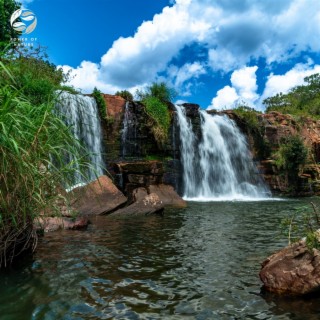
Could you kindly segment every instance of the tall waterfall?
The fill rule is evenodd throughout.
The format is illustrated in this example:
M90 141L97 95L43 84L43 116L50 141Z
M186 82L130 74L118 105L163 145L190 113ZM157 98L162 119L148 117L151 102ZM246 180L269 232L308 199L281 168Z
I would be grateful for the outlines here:
M103 170L104 164L102 156L102 148L100 118L99 118L97 105L94 98L77 94L72 94L65 92L61 92L59 95L59 99L55 109L62 115L64 121L70 128L75 138L80 141L84 148L86 159L90 164L83 176L80 172L75 173L73 179L73 186L81 185L94 180L99 176L103 174ZM68 161L74 161L75 166L79 169L79 165L75 159L70 159L69 157Z
M206 111L200 111L201 125L201 137L197 138L194 133L191 122L186 115L186 111L184 107L176 106L176 108L180 130L181 152L181 158L183 169L184 191L184 198L188 200L208 201L219 200L244 200L259 199L269 197L270 193L259 174L257 167L254 164L245 138L233 121L226 116L217 115L213 116L209 115Z

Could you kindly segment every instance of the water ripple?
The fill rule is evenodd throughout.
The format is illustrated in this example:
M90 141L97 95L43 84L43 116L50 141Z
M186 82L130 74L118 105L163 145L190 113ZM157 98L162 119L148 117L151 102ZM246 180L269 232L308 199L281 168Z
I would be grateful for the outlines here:
M260 264L268 255L286 244L285 240L275 237L280 219L293 210L301 201L273 201L258 203L189 203L189 209L168 211L164 217L154 217L131 219L116 219L109 217L96 217L87 232L65 232L48 234L40 243L33 262L0 276L0 320L28 319L39 320L78 319L241 319L317 319L320 312L320 300L281 299L271 295L260 295L261 284L258 275Z

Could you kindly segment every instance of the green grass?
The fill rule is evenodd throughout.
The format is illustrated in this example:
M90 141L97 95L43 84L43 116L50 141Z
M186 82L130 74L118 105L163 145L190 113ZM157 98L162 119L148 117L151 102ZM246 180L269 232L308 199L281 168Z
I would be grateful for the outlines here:
M41 83L40 79L29 86L25 85L21 87L21 79L17 79L4 64L0 63L1 73L7 75L0 80L0 267L10 264L17 255L36 244L36 234L33 227L34 219L38 218L45 209L49 208L58 210L56 204L62 197L59 191L65 185L69 184L76 168L72 163L64 164L68 153L73 154L82 167L86 167L87 163L80 156L82 150L79 142L75 140L69 129L59 117L54 112L55 99L50 88L50 94L39 97L34 83Z
M155 138L159 145L163 145L167 141L170 124L171 119L170 114L168 108L166 104L155 97L150 96L144 99L143 102L146 108L146 112L152 120L152 124L151 129Z

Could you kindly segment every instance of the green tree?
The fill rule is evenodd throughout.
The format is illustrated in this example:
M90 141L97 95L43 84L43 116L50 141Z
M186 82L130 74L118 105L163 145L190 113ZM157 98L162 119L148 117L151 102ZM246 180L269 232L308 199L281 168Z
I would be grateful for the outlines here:
M147 87L146 91L137 90L136 94L139 100L143 101L145 99L149 97L154 97L158 99L162 102L170 102L174 99L176 95L176 91L172 88L170 88L165 82L157 83L153 82L151 86Z
M267 112L273 111L277 111L294 115L301 116L309 116L318 119L320 118L320 74L314 74L304 78L305 85L297 86L293 88L286 94L280 93L272 97L267 98L262 102L265 104Z
M20 33L16 31L11 27L10 22L10 18L13 12L19 9L21 6L20 4L13 0L0 0L0 55L5 49L7 50L11 48L14 44L10 42L11 38L17 38L20 34Z
M307 159L308 151L304 144L302 140L299 136L292 136L286 138L282 143L276 155L276 163L279 169L284 170L287 174L289 182L296 183L299 173L301 166L304 165Z
M133 101L133 95L127 90L120 90L122 91L118 91L114 94L117 96L119 96L123 98L128 101Z

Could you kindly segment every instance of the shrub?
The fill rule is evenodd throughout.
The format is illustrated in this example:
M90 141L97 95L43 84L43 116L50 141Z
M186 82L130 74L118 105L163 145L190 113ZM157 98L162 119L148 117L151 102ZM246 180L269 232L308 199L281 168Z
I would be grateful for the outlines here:
M97 104L100 115L102 119L106 119L107 118L107 114L106 109L107 111L107 106L105 101L100 90L99 90L95 87L93 91L92 95L94 98Z
M240 105L233 109L233 111L246 125L250 131L260 131L261 126L260 125L258 119L258 114L261 113L254 109L244 105Z
M278 151L275 156L276 158L276 164L279 169L283 170L287 173L289 181L295 182L297 180L299 172L301 166L305 164L307 157L308 151L304 144L302 140L299 136L291 136L283 140Z
M138 98L138 99L142 101L149 97L155 97L159 99L160 101L165 102L170 102L175 98L176 94L175 90L169 87L163 82L159 83L153 83L151 86L147 87L147 91L141 91L137 90L136 94Z
M19 58L5 61L6 68L15 80L15 88L21 91L25 97L29 99L30 103L35 105L39 105L53 99L55 95L55 91L61 88L61 83L67 81L68 76L63 73L62 69L57 69L55 65L42 59L37 59L33 57L21 57ZM10 81L10 75L3 69L0 70L0 85L4 85Z
M320 231L319 233L320 225L320 216L319 209L312 201L311 203L312 208L310 211L310 206L304 206L296 209L292 216L286 218L281 221L281 228L282 232L288 239L288 244L298 241L305 237L307 247L311 252L313 248L320 249Z
M165 143L168 137L168 133L171 119L169 110L168 109L168 103L172 100L176 93L173 89L168 87L164 82L159 83L153 83L151 86L147 87L146 91L141 91L137 90L136 94L138 98L142 101L146 108L146 112L151 120L150 123L151 130L159 146L162 147Z
M117 96L119 96L123 98L128 101L133 101L133 95L127 90L121 90L123 91L118 91L114 94Z
M168 137L168 132L170 124L170 120L171 120L169 112L167 105L155 97L148 97L142 101L146 108L146 113L148 114L152 121L151 129L156 140L159 144L161 146L164 144Z

